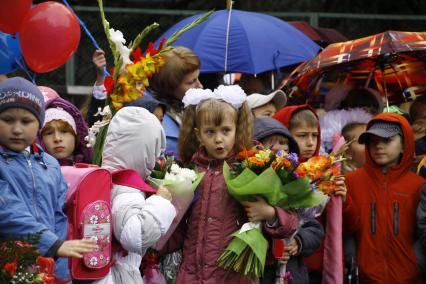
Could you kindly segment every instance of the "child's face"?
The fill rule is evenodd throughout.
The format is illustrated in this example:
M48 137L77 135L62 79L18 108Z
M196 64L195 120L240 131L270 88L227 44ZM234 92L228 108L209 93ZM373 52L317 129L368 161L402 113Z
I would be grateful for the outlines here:
M280 151L280 150L284 151L288 153L289 151L289 139L281 135L272 135L268 137L267 137L261 141L263 145L265 148L269 148L276 151Z
M299 147L300 153L300 157L303 159L307 159L311 158L314 154L317 147L318 139L318 135L319 135L317 126L310 126L305 123L301 123L301 124L297 126L290 130L293 137L296 141Z
M209 156L213 158L222 160L226 158L233 148L235 143L236 128L234 120L232 116L227 116L223 119L221 124L217 126L210 122L208 123L202 123L199 129L195 129L197 138L202 146L204 146Z
M157 106L154 110L153 114L158 118L161 123L163 122L164 114L163 108L159 106Z
M366 131L366 125L359 125L348 132L348 137L352 137L350 138L354 140L353 141L348 147L348 151L347 149L346 153L349 159L353 166L357 168L359 168L363 166L365 162L365 145L363 144L358 143L358 139L361 134Z
M398 164L401 153L403 153L403 145L401 137L402 136L396 135L390 138L383 138L372 134L368 141L368 146L369 152L371 157L375 163L383 168L387 168Z
M20 108L10 108L0 113L0 144L15 152L20 152L26 149L30 145L34 142L36 136L39 129L39 123L36 117L30 112L24 109Z
M277 111L277 110L274 104L269 102L269 103L266 104L253 109L254 116L257 117L272 117Z
M53 156L57 159L62 159L70 156L73 154L75 147L75 137L73 133L63 127L59 121L52 121L47 125L46 125L42 132L42 140L47 152Z

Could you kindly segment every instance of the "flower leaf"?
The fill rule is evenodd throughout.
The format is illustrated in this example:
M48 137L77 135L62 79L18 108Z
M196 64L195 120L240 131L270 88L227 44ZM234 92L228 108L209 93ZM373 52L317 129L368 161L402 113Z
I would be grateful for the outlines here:
M207 20L210 15L214 12L214 10L210 10L210 11L201 16L191 23L185 26L180 30L172 34L165 44L166 47L170 45L174 42L184 33L194 27L200 24L206 20Z
M147 34L148 34L153 30L159 27L159 25L158 23L154 23L147 27L145 27L145 28L142 32L138 34L134 40L129 45L129 49L132 51L136 49L140 44Z

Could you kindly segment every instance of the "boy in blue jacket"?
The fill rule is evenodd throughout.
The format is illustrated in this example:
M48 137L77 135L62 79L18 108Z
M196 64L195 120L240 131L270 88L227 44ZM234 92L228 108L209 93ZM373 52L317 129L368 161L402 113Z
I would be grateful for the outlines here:
M42 150L40 146L34 143L35 139L44 119L44 102L43 95L35 85L22 78L15 77L0 82L0 238L14 237L15 238L43 231L39 242L37 246L41 255L56 258L56 277L64 280L68 279L67 259L64 257L82 257L82 253L93 251L96 247L95 242L87 240L73 240L65 241L67 232L67 218L63 211L67 185L61 173L59 164L54 158Z

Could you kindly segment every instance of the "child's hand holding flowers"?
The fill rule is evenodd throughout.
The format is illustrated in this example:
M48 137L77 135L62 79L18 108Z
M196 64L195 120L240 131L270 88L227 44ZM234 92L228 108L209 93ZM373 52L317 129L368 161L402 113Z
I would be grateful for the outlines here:
M163 185L159 185L156 192L156 195L160 196L170 201L172 201L172 195L168 189L164 186Z
M241 202L241 203L245 208L246 213L249 221L251 222L255 222L266 221L269 223L273 223L273 222L276 218L275 208L267 203L262 197L256 196L255 197L256 201L252 202L247 201L245 202Z
M338 195L341 196L343 203L344 201L345 203L346 199L347 190L345 182L345 177L343 176L339 176L334 179L334 195Z

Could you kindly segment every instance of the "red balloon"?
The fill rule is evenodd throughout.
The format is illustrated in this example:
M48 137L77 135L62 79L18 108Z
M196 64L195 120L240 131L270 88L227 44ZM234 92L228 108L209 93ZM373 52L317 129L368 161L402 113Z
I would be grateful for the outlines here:
M24 18L30 9L32 5L32 0L0 0L0 31L5 33L12 34L19 32L22 22Z
M80 38L80 25L74 13L65 6L56 2L48 1L37 5L30 10L23 21L20 32L20 43L23 56L28 66L35 72L42 73L51 71L63 65L74 53L78 47Z

